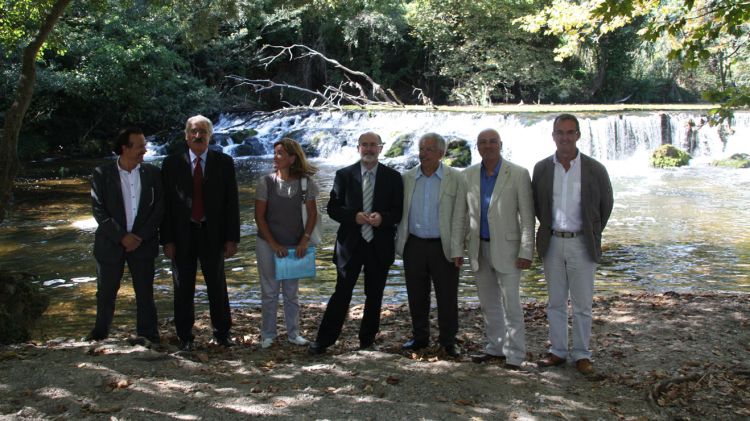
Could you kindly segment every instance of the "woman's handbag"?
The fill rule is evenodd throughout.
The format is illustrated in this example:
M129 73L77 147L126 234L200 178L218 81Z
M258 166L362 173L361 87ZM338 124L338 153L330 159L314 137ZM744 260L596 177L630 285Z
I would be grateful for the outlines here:
M313 230L310 236L309 243L313 245L317 245L321 243L322 239L321 230L322 220L322 216L319 210L317 213L317 219ZM307 199L307 184L308 178L304 176L300 181L301 188L302 192L302 204L301 206L303 227L306 227L307 219L308 218L307 213L306 205Z

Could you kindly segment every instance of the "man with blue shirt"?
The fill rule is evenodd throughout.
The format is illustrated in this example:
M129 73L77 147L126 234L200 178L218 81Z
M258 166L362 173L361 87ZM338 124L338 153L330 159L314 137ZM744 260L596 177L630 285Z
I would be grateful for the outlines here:
M437 133L427 133L419 139L419 153L420 165L403 174L404 191L403 216L398 228L396 250L403 258L407 292L412 324L412 338L401 347L405 350L417 351L430 345L429 316L431 300L431 286L434 285L438 311L439 343L447 356L456 357L460 356L460 349L456 343L458 327L457 295L459 271L463 261L466 203L465 198L465 189L460 171L440 163L446 151L446 140Z
M483 161L466 169L464 173L467 187L467 199L469 226L468 245L471 268L476 274L478 296L485 320L487 341L484 354L472 356L473 362L505 361L505 367L514 370L519 369L525 357L526 348L523 315L519 289L521 270L530 268L533 253L535 220L530 176L527 170L501 158L502 143L498 132L492 129L485 129L477 137L477 147Z

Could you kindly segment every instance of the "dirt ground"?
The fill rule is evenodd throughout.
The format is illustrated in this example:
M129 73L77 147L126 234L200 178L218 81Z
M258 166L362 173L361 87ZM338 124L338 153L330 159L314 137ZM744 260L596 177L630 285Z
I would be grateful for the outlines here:
M441 355L436 347L420 353L405 353L399 349L410 333L408 309L405 305L384 307L378 351L359 351L356 336L362 306L353 307L342 337L324 356L309 356L305 348L289 344L282 336L270 349L262 350L259 345L260 312L256 309L233 311L237 346L226 350L208 343L210 332L207 313L200 315L197 324L197 350L190 353L179 352L169 319L162 322L162 346L130 345L130 326L117 327L109 339L97 343L67 338L0 348L0 419L129 419L221 420L268 416L284 419L390 419L627 420L727 420L750 419L750 296L721 294L643 294L596 298L592 344L596 374L587 377L578 373L572 365L541 370L532 363L546 351L547 328L543 303L528 303L525 309L528 358L521 371L508 371L499 364L474 364L468 355L481 352L483 345L483 321L478 308L461 308L459 339L464 354L457 360ZM302 308L302 332L312 340L324 308L318 305Z

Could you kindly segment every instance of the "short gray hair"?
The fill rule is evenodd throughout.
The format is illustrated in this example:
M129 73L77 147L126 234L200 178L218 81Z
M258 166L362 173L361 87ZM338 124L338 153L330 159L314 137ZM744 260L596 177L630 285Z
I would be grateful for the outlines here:
M425 134L420 137L418 145L421 146L424 141L428 140L432 140L436 141L437 148L443 152L443 155L445 155L446 149L446 140L442 136L434 132L430 132Z
M210 119L202 115L198 114L189 118L186 122L185 129L185 133L187 133L191 122L205 122L208 128L210 137L213 133L213 125Z

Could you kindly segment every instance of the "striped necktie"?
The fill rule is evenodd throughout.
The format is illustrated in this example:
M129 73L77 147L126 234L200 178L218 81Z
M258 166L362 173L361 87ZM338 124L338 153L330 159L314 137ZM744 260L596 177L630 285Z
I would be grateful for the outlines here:
M374 185L373 175L371 171L366 171L363 180L363 211L368 214L372 212L372 208ZM362 237L369 243L373 239L374 235L372 226L368 224L363 224L361 228Z

